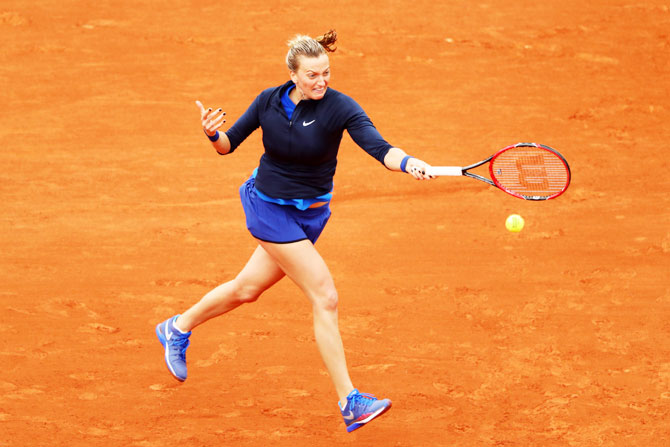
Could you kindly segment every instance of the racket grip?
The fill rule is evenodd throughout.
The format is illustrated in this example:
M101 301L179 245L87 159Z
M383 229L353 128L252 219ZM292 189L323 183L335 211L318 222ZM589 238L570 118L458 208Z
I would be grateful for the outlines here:
M463 175L463 171L462 167L454 166L432 166L427 169L427 174L433 176L459 176Z

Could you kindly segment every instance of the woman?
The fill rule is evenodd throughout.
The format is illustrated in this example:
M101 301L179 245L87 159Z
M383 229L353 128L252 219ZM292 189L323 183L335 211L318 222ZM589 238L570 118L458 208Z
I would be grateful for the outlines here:
M266 290L286 275L300 288L311 302L315 337L320 353L338 394L340 410L348 431L353 431L389 409L392 402L356 391L349 376L338 324L338 295L330 272L314 245L330 216L330 202L338 150L345 129L356 143L392 171L410 172L416 179L428 179L425 162L409 156L402 150L392 146L383 139L359 105L346 95L329 88L330 70L328 52L332 52L337 36L333 30L316 39L300 35L291 40L286 60L291 80L280 86L264 90L227 132L218 132L225 121L223 109L207 109L198 101L203 129L216 151L221 155L230 154L258 127L262 127L264 150L259 166L239 190L249 231L259 244L245 266L234 279L215 288L188 310L159 324L155 330L165 350L165 360L169 370L180 382L187 378L185 355L192 329L210 319L228 312L243 304L255 301Z

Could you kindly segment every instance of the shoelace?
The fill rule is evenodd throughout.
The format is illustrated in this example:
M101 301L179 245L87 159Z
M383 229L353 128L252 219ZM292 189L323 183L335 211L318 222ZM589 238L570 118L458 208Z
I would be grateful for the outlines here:
M375 402L377 398L371 394L365 393L360 393L360 392L351 397L351 400L355 409L360 407L365 408L369 406Z
M174 340L173 344L174 346L179 348L179 357L181 360L185 360L185 354L186 350L189 345L190 341L187 337L178 337L178 338Z

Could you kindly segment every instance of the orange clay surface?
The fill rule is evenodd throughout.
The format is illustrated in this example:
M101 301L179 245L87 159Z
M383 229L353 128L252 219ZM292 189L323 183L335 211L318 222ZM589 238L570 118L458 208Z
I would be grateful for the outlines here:
M670 135L670 14L668 1L605 0L446 2L426 1L160 1L116 2L3 0L0 6L0 196L2 203L0 242L0 446L125 446L129 447L198 446L670 446L670 182L668 158ZM523 202L475 180L450 177L421 182L383 168L345 136L341 148L332 219L317 246L331 268L340 296L340 324L353 381L361 390L394 400L393 410L368 426L348 435L335 404L337 399L313 340L310 306L294 284L285 279L259 300L196 329L188 352L189 379L181 385L168 374L154 329L158 322L189 307L213 286L233 278L256 246L245 227L237 189L255 167L262 150L258 131L230 157L217 157L202 132L195 100L226 110L231 125L262 89L287 81L284 42L296 32L319 35L331 27L339 32L338 51L331 56L331 86L356 98L388 141L435 165L466 165L518 141L536 141L555 147L570 161L574 181L565 195L544 203ZM511 212L523 215L527 226L519 235L505 231L504 220Z

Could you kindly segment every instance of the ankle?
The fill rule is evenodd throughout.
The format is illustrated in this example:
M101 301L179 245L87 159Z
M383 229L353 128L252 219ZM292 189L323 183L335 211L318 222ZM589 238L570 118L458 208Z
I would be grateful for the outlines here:
M173 322L172 324L174 328L182 334L186 334L190 332L190 328L189 330L185 330L184 326L182 326L184 322L181 316L177 316Z
M343 409L346 408L349 398L355 390L356 389L352 387L346 394L340 394L339 396L339 400L338 404L342 410Z

